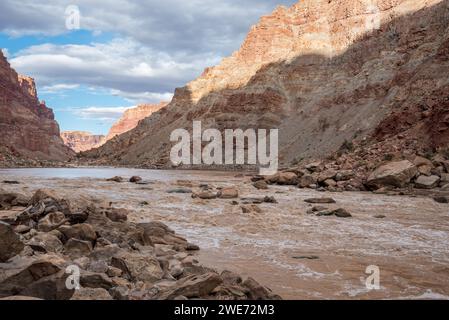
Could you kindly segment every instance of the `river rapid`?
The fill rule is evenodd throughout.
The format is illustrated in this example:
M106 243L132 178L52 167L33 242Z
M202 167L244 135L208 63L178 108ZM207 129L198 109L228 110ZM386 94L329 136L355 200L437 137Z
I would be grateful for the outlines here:
M157 220L164 222L181 235L202 247L197 257L201 262L218 270L230 270L252 277L286 299L449 299L449 206L425 197L393 196L359 192L334 193L280 186L270 186L269 190L258 190L253 187L248 176L227 172L189 171L165 171L111 168L94 168L50 169L0 169L0 188L29 195L39 188L55 189L59 195L72 199L83 198L94 201L110 201L117 207L127 208L133 212L129 218L133 223ZM216 187L235 186L240 190L240 198L274 196L278 202L258 204L262 212L243 213L241 207L230 200L217 199L213 200L192 199L190 193L170 193L177 189L196 189L201 183ZM311 208L304 200L313 197L332 197L338 204L325 205L331 209L344 208L353 214L352 218L323 217L307 214L307 210ZM366 285L366 270L368 266L378 266L380 271L380 290L368 289ZM119 183L105 181L114 176L128 178L135 175L141 176L147 184ZM20 184L4 184L3 180L17 180Z

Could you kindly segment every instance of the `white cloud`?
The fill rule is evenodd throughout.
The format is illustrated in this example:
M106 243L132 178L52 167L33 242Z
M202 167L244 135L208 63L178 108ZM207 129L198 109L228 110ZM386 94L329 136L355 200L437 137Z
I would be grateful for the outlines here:
M117 95L123 94L124 98L141 101L142 96L154 100L158 95L165 99L169 97L176 87L182 86L193 78L201 73L204 68L218 62L220 58L207 55L199 55L173 56L142 47L133 40L117 38L106 44L96 43L89 45L62 45L48 44L33 46L19 52L10 61L11 65L20 73L29 75L35 78L39 86L50 88L57 88L62 83L69 83L73 85L84 85L109 89Z
M57 92L71 90L79 88L80 85L78 84L54 84L56 85L45 86L39 91L42 93L55 93Z
M188 0L148 0L144 1L130 0L76 0L76 5L80 8L81 17L80 21L82 29L90 30L96 33L107 32L118 33L126 37L131 37L145 46L154 48L159 51L212 51L217 52L221 55L228 54L238 46L250 25L254 24L260 16L271 12L275 6L283 4L290 5L298 0ZM36 1L32 0L1 0L0 5L0 29L14 36L26 34L45 34L50 35L66 33L65 10L68 4L74 4L65 1L55 0Z
M118 90L111 90L111 94L115 96L119 96L123 97L128 100L137 103L135 104L152 103L157 103L163 101L165 101L170 102L173 97L173 93L167 93L143 92L135 93L129 92L125 92Z
M81 118L90 120L93 119L99 120L107 122L113 122L120 118L126 110L130 109L136 106L131 106L127 107L92 107L73 109L68 110Z
M218 63L222 57L229 55L238 48L252 24L256 23L260 16L271 12L279 4L291 5L298 0L188 0L149 0L145 1L129 0L77 0L75 3L81 11L81 29L90 30L96 36L106 33L113 35L114 39L106 43L92 43L65 45L47 44L32 46L9 57L12 66L20 73L29 75L35 78L39 87L54 87L61 83L79 85L110 90L134 102L148 102L141 99L153 100L160 97L166 100L176 87L183 86L201 74L204 68ZM65 9L69 2L57 0L44 0L37 2L33 0L1 0L0 5L0 31L12 36L31 35L61 35L68 34L65 21Z

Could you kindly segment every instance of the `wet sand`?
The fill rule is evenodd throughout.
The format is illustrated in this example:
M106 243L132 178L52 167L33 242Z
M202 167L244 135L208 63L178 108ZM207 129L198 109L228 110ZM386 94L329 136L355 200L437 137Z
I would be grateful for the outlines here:
M275 186L263 191L256 190L245 177L235 177L236 173L192 171L161 171L105 168L93 169L22 169L0 170L0 180L18 180L21 184L15 185L0 184L2 189L30 194L43 187L57 190L63 196L76 199L82 197L95 201L112 201L115 206L134 210L130 220L137 222L160 220L202 248L197 257L205 264L220 270L228 269L256 279L286 299L449 299L449 205L436 203L432 199L423 197L391 196L357 192L339 193L320 192L289 187ZM239 205L232 205L232 200L210 200L192 199L190 194L168 193L168 190L179 188L194 188L204 183L218 187L235 185L239 188L241 197L252 197L275 196L279 204L261 204L262 213L243 213ZM312 197L333 197L338 203L328 208L344 208L352 213L353 218L319 217L305 213L311 207L303 200ZM365 269L373 264L380 268L380 290L367 290ZM142 185L108 182L104 180L116 175L127 177L134 175L142 176L150 184ZM375 218L383 214L383 219Z

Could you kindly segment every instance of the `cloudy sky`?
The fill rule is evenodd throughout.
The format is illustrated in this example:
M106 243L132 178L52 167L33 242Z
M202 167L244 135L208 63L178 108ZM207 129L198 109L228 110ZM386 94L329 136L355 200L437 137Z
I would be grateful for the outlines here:
M0 46L13 67L20 73L35 77L40 98L53 108L62 130L86 130L95 133L106 133L112 123L129 107L145 102L156 102L170 99L174 90L200 75L205 67L215 65L223 58L238 49L251 25L257 22L261 15L269 14L277 5L291 5L298 0L150 0L143 1L131 0L81 0L77 1L43 0L38 2L33 0L0 0ZM77 22L76 7L80 11L79 28Z

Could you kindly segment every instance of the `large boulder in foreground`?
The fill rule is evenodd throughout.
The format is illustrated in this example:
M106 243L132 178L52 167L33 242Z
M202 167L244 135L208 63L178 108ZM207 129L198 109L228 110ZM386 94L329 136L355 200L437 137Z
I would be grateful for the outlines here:
M367 186L372 189L378 189L387 186L401 188L405 187L417 173L417 168L414 164L407 160L396 162L391 162L385 165L381 166L372 173L369 177L367 181Z
M20 239L19 235L15 233L13 229L10 225L0 221L0 264L7 261L18 254L23 250L24 246L23 242Z
M68 299L73 295L73 291L66 288L65 284L67 276L64 271L65 261L63 258L57 255L43 255L38 257L20 257L14 260L14 262L7 265L3 265L0 275L0 298L18 295L49 300L64 300Z

